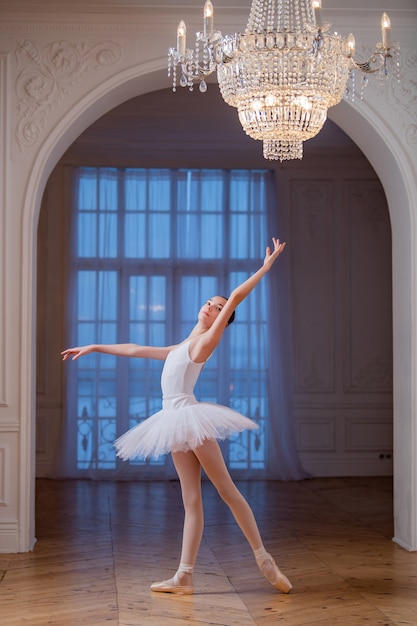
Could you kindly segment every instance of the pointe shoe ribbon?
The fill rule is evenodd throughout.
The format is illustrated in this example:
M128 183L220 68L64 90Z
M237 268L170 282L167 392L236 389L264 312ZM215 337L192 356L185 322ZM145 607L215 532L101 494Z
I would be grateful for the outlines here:
M280 570L276 564L273 558L269 554L269 557L258 564L260 570L268 581L277 589L284 593L288 593L292 590L292 585L288 579Z

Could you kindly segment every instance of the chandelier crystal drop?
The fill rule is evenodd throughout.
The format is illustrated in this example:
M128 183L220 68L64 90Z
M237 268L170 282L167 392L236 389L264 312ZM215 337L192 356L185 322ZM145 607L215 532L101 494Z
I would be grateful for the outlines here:
M216 70L221 94L226 103L236 108L243 128L250 137L263 141L263 154L266 159L276 160L301 159L303 154L303 142L318 134L326 121L328 109L341 101L347 91L347 85L355 69L367 74L377 73L384 78L388 75L387 61L394 61L398 71L398 45L390 42L390 19L385 12L381 19L382 42L377 45L369 60L362 63L354 60L355 42L352 34L346 37L330 32L330 24L322 23L321 0L253 0L245 32L224 36L213 28L213 4L207 0L203 12L203 32L197 32L195 50L186 49L186 26L182 20L177 28L177 47L169 50L169 73L173 75L173 89L176 90L178 65L181 72L179 84L192 90L196 81L203 93L207 88L206 78Z

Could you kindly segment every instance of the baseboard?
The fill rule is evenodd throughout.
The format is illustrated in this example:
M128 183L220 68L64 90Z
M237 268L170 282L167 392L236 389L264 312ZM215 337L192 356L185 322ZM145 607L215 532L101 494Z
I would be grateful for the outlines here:
M417 551L417 547L413 547L403 541L397 537L394 536L392 540L395 543L409 552L415 552Z
M308 455L300 455L301 462L305 470L314 477L340 477L385 476L393 476L393 462L391 458L373 460L359 459L352 460L340 459L309 458Z

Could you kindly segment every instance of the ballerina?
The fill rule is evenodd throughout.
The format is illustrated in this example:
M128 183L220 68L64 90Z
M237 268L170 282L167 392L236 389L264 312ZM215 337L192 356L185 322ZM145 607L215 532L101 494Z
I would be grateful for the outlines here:
M119 356L165 360L161 378L163 401L162 409L125 433L115 441L117 455L125 460L139 457L148 458L171 452L175 468L179 478L185 513L180 561L177 571L172 578L151 585L151 591L183 594L194 594L192 575L202 538L204 522L201 486L201 468L205 473L229 508L252 549L259 569L270 583L279 590L287 594L292 588L290 581L279 569L271 555L266 551L251 507L233 482L222 455L218 440L227 438L230 434L244 430L259 428L255 422L231 409L217 404L197 401L194 395L194 386L205 363L219 343L225 329L233 321L236 307L243 301L270 269L286 246L277 239L273 238L273 249L267 248L262 266L244 282L233 290L229 297L213 296L201 307L196 324L188 337L179 344L163 347L141 346L134 344L94 344L66 349L62 352L63 360L70 358L75 360L94 351Z

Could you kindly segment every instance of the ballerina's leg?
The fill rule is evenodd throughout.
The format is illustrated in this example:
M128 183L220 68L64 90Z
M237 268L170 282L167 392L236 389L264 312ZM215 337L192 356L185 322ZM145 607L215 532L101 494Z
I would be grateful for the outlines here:
M201 487L201 465L192 451L172 453L173 461L180 480L182 496L185 511L180 565L174 577L161 583L152 583L151 590L156 591L187 594L193 594L192 573L202 539L204 520Z
M217 440L206 440L202 445L194 451L202 467L222 498L230 508L237 522L253 551L259 568L268 581L276 588L286 593L290 591L292 586L288 579L284 576L269 553L265 550L253 512L249 504L237 488L232 479L226 465Z

